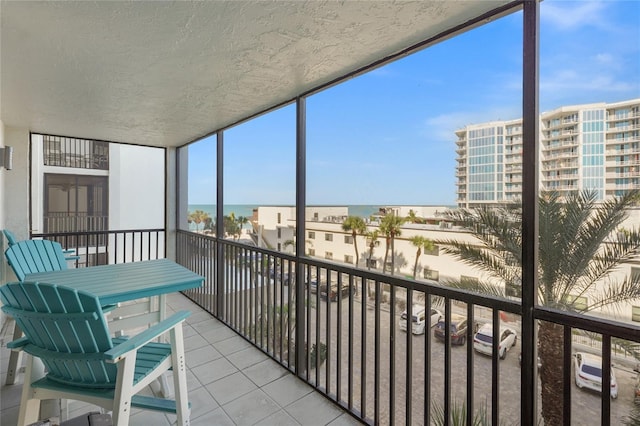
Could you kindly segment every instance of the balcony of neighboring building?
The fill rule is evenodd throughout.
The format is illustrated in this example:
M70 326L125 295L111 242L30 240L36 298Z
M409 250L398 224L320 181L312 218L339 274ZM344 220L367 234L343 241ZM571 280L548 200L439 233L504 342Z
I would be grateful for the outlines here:
M75 138L46 135L43 138L43 161L45 166L95 170L109 170L109 143L105 142Z

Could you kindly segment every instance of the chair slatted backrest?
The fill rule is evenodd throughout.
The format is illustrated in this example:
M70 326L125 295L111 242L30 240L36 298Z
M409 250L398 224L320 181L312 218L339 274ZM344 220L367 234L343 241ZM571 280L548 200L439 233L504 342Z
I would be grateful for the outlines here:
M59 243L49 240L24 240L12 245L6 249L5 256L9 264L12 268L18 280L23 281L27 274L39 272L47 272L59 270L63 270L68 268L61 245Z
M87 388L114 388L118 369L114 364L104 362L104 353L113 347L109 332L98 298L89 293L53 284L29 282L15 282L0 287L0 297L4 305L1 309L14 318L23 331L28 342L24 347L25 351L41 359L48 371L47 378L57 382Z

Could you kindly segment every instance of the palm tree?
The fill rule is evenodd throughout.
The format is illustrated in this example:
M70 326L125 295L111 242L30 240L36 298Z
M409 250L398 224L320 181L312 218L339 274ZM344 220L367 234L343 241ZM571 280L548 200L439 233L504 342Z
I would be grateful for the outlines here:
M239 227L236 220L234 212L227 216L223 216L223 227L226 235L228 235L235 239L239 233Z
M191 222L196 223L196 231L199 231L198 226L199 228L200 223L206 222L210 217L209 213L206 212L202 210L195 210L194 212L190 213L188 213L188 222L191 223Z
M244 226L246 224L250 221L249 220L247 217L243 216L238 216L236 219L236 221L239 227L240 233L241 233Z
M414 266L413 271L413 279L415 280L417 272L418 262L424 248L425 253L427 251L433 250L435 246L432 240L422 236L415 236L411 238L411 244L417 248L416 257Z
M282 245L283 249L287 250L286 249L290 246L294 249L295 249L295 239L289 239L285 241L284 241Z
M369 249L369 254L367 259L367 263L368 269L371 269L371 261L375 247L378 241L380 234L378 228L370 231L366 231L364 235L365 235Z
M371 267L371 261L375 247L378 242L379 234L379 229L375 229L370 231L365 231L365 236L368 244L369 250L369 254L367 260L367 266L370 271ZM369 284L369 280L368 279L366 284L367 288L367 293L370 298L373 297Z
M357 235L361 235L365 233L367 228L365 222L363 218L358 216L348 216L342 224L342 229L346 232L351 232L352 237L354 246L355 254L355 266L358 267L359 260L359 256L357 244Z
M411 209L408 214L405 220L411 223L418 223L419 220L416 213L413 209Z
M383 273L386 272L388 253L393 244L395 238L401 235L401 227L405 222L404 218L395 215L393 211L386 213L383 217L380 224L380 231L385 237L385 243L386 243L383 269ZM392 264L394 254L392 249ZM393 275L394 271L392 266L391 274Z
M637 229L618 233L620 225L628 216L628 208L636 204L640 193L631 191L625 195L598 203L594 192L575 193L563 199L556 193L546 194L539 197L539 235L538 302L546 306L581 313L608 306L613 306L640 297L640 277L635 275L618 280L611 276L622 264L636 257L640 252L640 234ZM481 208L476 211L460 210L449 215L461 223L478 239L479 245L450 240L442 241L444 251L482 270L492 278L506 284L504 288L485 282L451 282L452 285L504 297L509 286L521 286L522 244L522 206L508 206L502 209ZM549 322L540 322L538 331L542 406L542 414L545 424L562 424L563 399L558 394L563 385L563 327ZM589 304L578 298L589 294Z
M207 230L213 232L211 233L215 233L216 227L216 222L214 218L208 217L204 220L203 230Z

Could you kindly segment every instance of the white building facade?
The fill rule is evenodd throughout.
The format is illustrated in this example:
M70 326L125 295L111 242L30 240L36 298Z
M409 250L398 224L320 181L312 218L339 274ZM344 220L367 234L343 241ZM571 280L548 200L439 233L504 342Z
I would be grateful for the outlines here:
M630 189L640 189L640 98L616 103L600 103L566 106L540 114L540 168L539 185L541 190L556 191L562 195L586 189L595 191L600 201ZM457 179L457 205L463 207L508 203L519 199L522 189L522 119L507 121L499 121L470 125L456 131L457 159L456 175Z
M433 241L443 241L452 240L476 243L475 237L463 229L443 220L438 216L424 217L417 213L418 217L430 223L405 223L401 229L401 235L395 238L388 254L386 273L409 279L414 279L414 267L416 281L428 280L440 282L444 284L449 280L476 280L503 285L479 269L470 266L447 254L437 244L431 252L422 250L419 257L417 247L410 242L413 236L421 236ZM342 220L336 220L337 216L348 217L348 207L307 207L305 229L305 252L307 256L341 264L354 266L382 273L386 248L385 236L380 234L371 251L370 241L363 235L357 235L354 240L351 232L347 232L342 229ZM293 244L296 225L294 208L290 206L259 207L257 220L262 231L262 246L293 254L295 248ZM617 308L608 307L592 313L625 321L640 322L640 300ZM392 206L384 209L404 218L409 211L444 212L449 207ZM613 273L610 278L620 280L632 274L640 274L640 262L630 261ZM640 223L640 211L632 211L629 218L631 222ZM586 293L574 296L580 299L580 303L588 304L591 294ZM378 229L378 222L369 220L367 224L367 231ZM358 262L355 261L355 244L358 248Z

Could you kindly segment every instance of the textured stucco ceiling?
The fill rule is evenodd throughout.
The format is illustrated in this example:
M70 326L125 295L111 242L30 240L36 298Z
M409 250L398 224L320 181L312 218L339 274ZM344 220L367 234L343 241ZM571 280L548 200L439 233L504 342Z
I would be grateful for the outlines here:
M178 146L292 98L390 55L508 2L504 0L442 1L233 1L165 2L59 1L37 2L3 0L0 4L0 109L0 116L5 126L25 127L36 132L160 146Z

